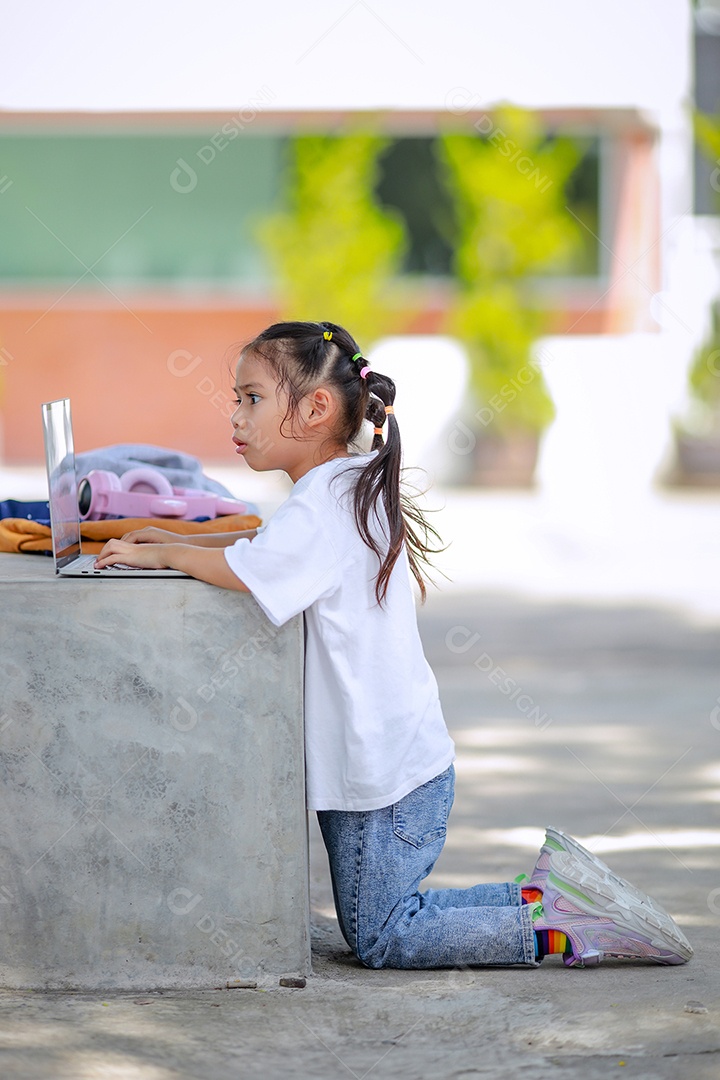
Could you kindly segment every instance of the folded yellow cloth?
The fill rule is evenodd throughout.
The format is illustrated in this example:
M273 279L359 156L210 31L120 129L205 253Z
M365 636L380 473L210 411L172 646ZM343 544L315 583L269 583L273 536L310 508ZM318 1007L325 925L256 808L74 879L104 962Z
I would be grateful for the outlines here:
M174 519L127 518L116 520L88 521L81 523L82 553L91 554L99 553L107 540L122 537L125 533L150 526L154 526L183 535L235 532L257 528L263 522L255 515L227 515L203 522L197 522ZM0 552L32 553L52 551L51 531L49 527L27 519L7 518L0 520Z

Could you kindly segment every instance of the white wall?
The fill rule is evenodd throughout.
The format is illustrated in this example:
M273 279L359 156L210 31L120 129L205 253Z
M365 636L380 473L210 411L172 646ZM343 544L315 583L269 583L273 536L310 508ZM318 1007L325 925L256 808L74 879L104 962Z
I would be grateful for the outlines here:
M446 0L441 4L422 0L317 0L310 6L287 0L261 5L225 0L127 0L119 5L88 0L35 0L27 4L1 0L3 59L0 68L0 109L110 110L238 109L267 90L276 109L349 108L462 108L509 99L527 106L636 106L663 113L676 109L688 89L690 0L514 0Z

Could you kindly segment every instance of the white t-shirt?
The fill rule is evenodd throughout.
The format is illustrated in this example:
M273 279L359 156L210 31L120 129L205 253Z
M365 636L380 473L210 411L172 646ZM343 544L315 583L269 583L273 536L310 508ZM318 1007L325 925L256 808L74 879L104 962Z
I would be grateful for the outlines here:
M454 758L454 745L448 733L440 705L436 680L422 652L407 558L404 549L394 567L382 608L374 595L379 560L359 536L352 509L353 466L369 461L369 455L335 459L312 469L296 483L290 496L253 540L241 539L224 550L229 567L246 585L272 623L278 627L300 612L305 612L305 736L308 809L361 811L387 807L449 767Z

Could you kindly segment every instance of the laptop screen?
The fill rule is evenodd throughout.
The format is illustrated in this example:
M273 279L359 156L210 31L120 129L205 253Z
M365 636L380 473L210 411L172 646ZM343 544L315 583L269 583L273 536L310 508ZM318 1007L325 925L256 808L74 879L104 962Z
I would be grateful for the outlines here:
M80 554L80 526L77 493L77 484L69 398L42 404L49 500L53 546L56 568L62 567Z

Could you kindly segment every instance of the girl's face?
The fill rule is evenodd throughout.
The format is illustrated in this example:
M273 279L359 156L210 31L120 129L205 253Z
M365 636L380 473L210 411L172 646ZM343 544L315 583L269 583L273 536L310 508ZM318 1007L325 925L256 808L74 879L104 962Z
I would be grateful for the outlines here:
M277 392L277 384L269 371L252 356L242 356L237 365L235 390L237 407L231 418L233 429L233 441L236 445L236 453L244 457L250 467L257 471L284 468L284 464L278 461L278 452L282 453L288 440L281 436L280 427L288 405Z
M235 387L237 407L231 418L236 452L243 457L254 471L283 470L295 481L311 466L306 463L310 448L304 440L293 437L293 430L289 424L282 425L287 413L288 400L286 391L279 391L276 379L264 364L251 355L241 356L237 366Z
M298 408L291 421L287 419L288 393L279 389L276 378L262 361L249 354L241 357L237 366L235 387L237 407L231 418L236 452L243 457L254 471L283 470L295 482L309 470L323 462L339 456L347 456L347 447L333 435L337 420L338 404L331 390L321 384L298 403Z

